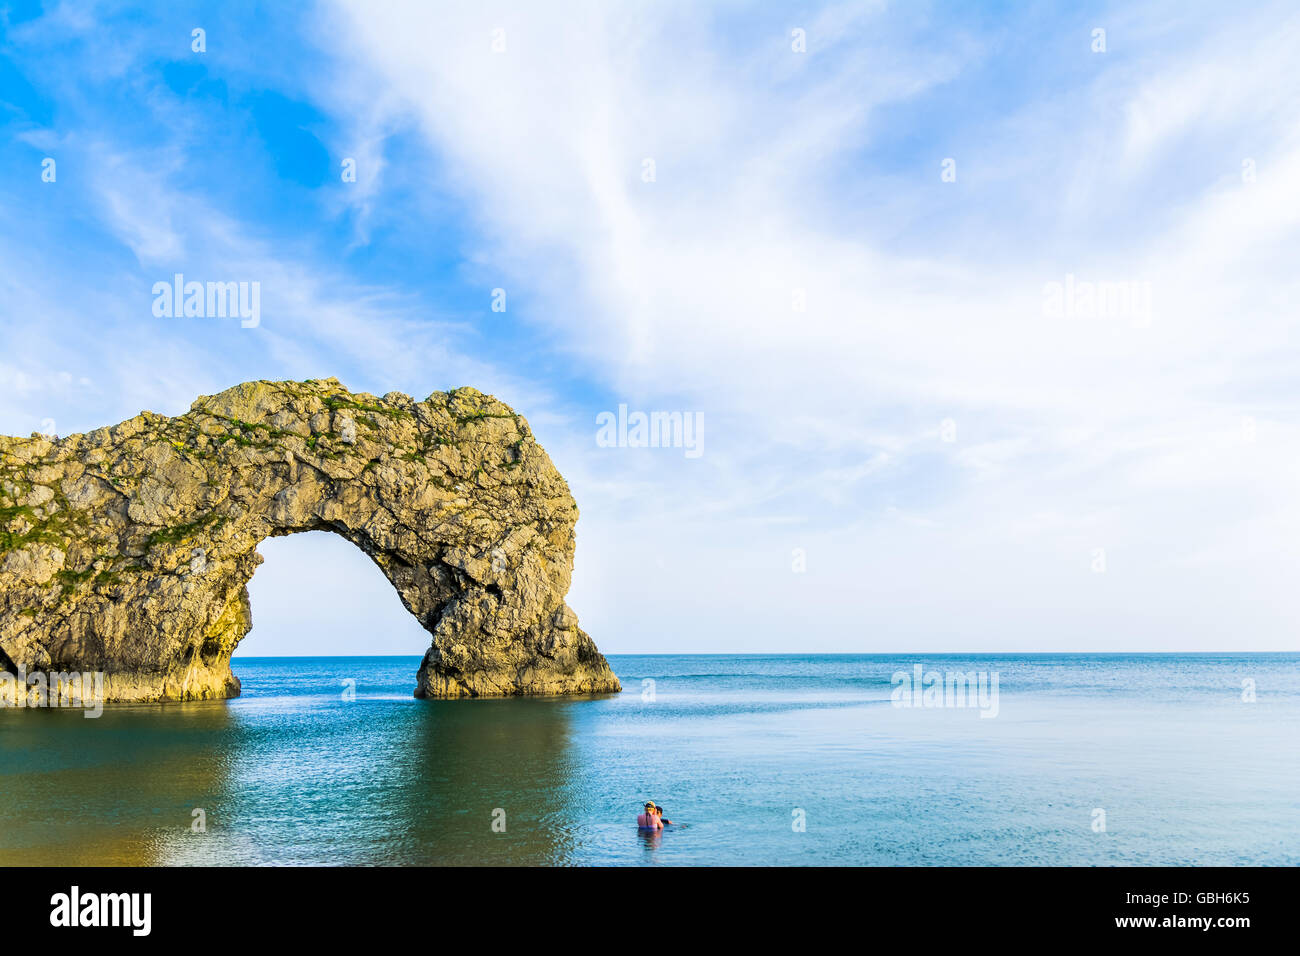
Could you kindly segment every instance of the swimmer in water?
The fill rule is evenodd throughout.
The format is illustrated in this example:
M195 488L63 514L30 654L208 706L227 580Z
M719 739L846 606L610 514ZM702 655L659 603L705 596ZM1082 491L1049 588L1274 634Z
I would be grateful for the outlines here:
M637 816L637 824L639 829L644 830L662 830L664 825L656 811L656 805L651 801L647 801L644 807L644 812Z

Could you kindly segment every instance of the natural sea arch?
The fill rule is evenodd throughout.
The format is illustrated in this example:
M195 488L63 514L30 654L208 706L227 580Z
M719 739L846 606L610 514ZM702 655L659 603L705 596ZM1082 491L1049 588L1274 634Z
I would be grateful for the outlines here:
M146 701L230 697L240 692L229 658L252 624L247 585L261 559L256 546L271 536L327 530L351 542L373 560L431 639L417 676L416 696L453 697L604 693L620 689L616 676L563 600L570 584L578 511L568 488L522 417L496 399L469 388L434 393L420 403L396 391L379 398L329 380L250 382L195 401L188 413L174 419L148 412L115 426L65 438L0 439L0 665L35 672L103 672L106 699Z

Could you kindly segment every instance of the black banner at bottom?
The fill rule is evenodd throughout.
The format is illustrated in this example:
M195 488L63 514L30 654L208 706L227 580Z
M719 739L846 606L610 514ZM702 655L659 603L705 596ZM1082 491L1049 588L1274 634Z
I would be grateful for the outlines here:
M178 869L12 868L0 870L4 915L24 936L76 937L77 942L115 938L128 944L156 940L187 942L213 930L212 922L256 928L259 942L280 937L298 944L332 942L381 927L385 943L428 941L432 926L447 920L513 935L534 921L580 920L584 926L638 924L646 917L693 914L723 933L745 935L786 919L815 919L817 931L843 926L872 939L913 939L933 931L949 942L962 938L962 926L978 934L1030 932L1068 939L1133 936L1144 939L1200 937L1227 944L1282 931L1290 921L1295 869L1197 868L1169 869L973 868L823 869L496 869L206 868Z

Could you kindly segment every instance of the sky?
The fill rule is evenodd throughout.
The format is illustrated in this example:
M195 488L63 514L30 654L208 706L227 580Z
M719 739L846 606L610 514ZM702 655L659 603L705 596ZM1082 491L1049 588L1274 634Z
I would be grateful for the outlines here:
M606 653L1298 650L1300 527L1300 267L1300 8L1291 2L956 3L506 3L128 4L0 1L0 434L74 433L150 411L180 415L195 398L246 380L336 377L353 390L416 395L471 384L522 412L570 485L581 512L570 606ZM268 541L251 587L254 621L245 654L421 653L428 641L374 566L345 541L319 532ZM179 273L192 280L260 283L260 321L155 315L152 286ZM620 409L684 413L703 423L696 449L623 447L599 440L597 417Z

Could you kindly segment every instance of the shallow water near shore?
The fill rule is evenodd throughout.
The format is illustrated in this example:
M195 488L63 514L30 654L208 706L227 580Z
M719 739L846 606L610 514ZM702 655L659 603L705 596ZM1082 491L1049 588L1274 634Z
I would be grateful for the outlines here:
M600 698L424 701L411 697L419 657L236 658L244 695L232 701L110 707L96 720L74 710L0 710L0 864L83 864L741 864L1297 865L1300 857L1300 654L1007 655L609 656L625 692ZM925 673L978 672L997 677L997 708L894 706L892 677L920 665ZM686 824L653 837L637 833L634 816L647 798L665 804L669 818ZM1255 702L1243 701L1243 682L1253 682Z

